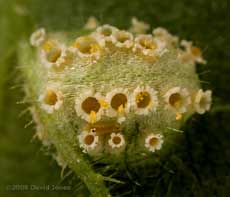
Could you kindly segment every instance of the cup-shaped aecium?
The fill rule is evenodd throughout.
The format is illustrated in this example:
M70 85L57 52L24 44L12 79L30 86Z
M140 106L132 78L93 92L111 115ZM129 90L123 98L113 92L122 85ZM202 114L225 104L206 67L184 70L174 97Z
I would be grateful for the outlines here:
M181 117L180 113L181 114L185 113L188 109L188 108L191 103L191 98L189 93L187 89L186 88L178 87L174 87L170 89L165 93L164 97L166 105L166 108L172 109L177 115L176 119L180 119Z
M79 57L92 58L98 59L100 57L101 53L101 43L95 37L91 36L83 36L78 38L77 38L73 44L72 49L76 51Z
M40 28L34 32L31 36L30 38L30 42L32 46L39 47L46 39L46 32L44 28Z
M145 86L145 87L138 86L134 91L132 97L132 105L134 109L134 112L139 115L146 115L153 111L157 111L156 110L158 106L158 102L157 91L149 86Z
M41 48L40 53L41 62L46 68L59 67L63 60L66 56L66 50L67 50L65 46L57 41L58 40L47 40L42 44Z
M138 20L136 17L133 17L131 21L132 25L130 29L130 33L131 32L135 34L143 34L147 32L147 30L151 29L150 28L150 25L147 23L146 23L143 21Z
M139 52L146 56L154 56L158 57L164 54L167 50L164 42L163 43L160 39L154 38L152 35L148 34L150 35L140 34L142 35L138 35L135 39L134 48L133 47L134 52Z
M85 153L96 152L100 147L99 135L98 137L95 132L89 131L91 132L83 131L78 135L79 144L81 148L82 148Z
M169 33L167 29L160 27L157 28L152 31L154 32L152 32L155 37L161 40L161 41L166 43L167 45L172 46L176 46L178 43L179 38L178 37L173 35Z
M92 35L98 39L101 41L99 42L106 44L107 42L110 43L115 43L116 40L115 39L113 35L115 35L113 34L119 30L117 28L110 25L102 25L104 26L100 26L95 30L97 31L92 34Z
M133 40L133 36L132 34L128 32L123 30L121 30L113 32L114 43L116 47L123 48L130 48L132 47L134 42Z
M148 135L147 135L145 139L145 147L147 150L151 152L155 152L156 150L160 150L162 147L163 141L164 143L163 136L160 134L156 134L152 133Z
M205 112L210 110L212 101L211 94L212 96L212 92L211 90L203 91L201 88L197 93L194 100L194 107L196 112L200 114L204 114Z
M116 149L124 148L125 144L125 140L123 135L120 133L112 133L110 136L109 140L108 141L109 146L113 149L115 150Z
M75 108L76 112L80 117L88 122L93 123L94 123L100 120L102 115L103 115L104 111L103 107L101 103L102 101L103 103L104 99L101 95L100 93L94 93L94 91L93 90L89 90L84 93L78 98L76 98L75 103Z
M125 120L125 116L129 113L130 107L130 97L127 89L119 88L115 88L115 89L111 91L107 94L106 99L107 102L109 107L107 109L107 115L110 117L117 117L119 122Z
M39 101L42 109L46 111L48 113L52 113L56 110L59 110L63 103L63 95L61 91L56 88L51 86L52 87L47 87L43 93L39 96Z
M194 44L190 41L182 40L181 42L181 46L184 47L184 50L180 50L179 54L178 55L179 59L183 61L182 62L193 64L195 65L195 63L206 64L206 60L202 57L202 52L200 48L192 45Z

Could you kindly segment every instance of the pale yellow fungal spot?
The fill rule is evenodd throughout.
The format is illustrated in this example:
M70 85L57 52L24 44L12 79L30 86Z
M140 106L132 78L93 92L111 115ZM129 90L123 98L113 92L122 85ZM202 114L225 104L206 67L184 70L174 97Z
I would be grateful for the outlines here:
M131 21L132 23L132 27L131 25L130 31L134 33L141 34L146 33L146 32L150 27L150 25L144 22L137 19L138 18L133 17Z
M92 123L92 124L96 122L96 112L95 111L91 111L89 117L90 115L90 123Z
M100 100L99 102L102 107L107 108L109 104L107 104L109 103L103 100Z
M118 107L118 111L119 113L123 113L124 112L124 108L123 104Z
M91 29L96 29L96 28L98 25L99 24L97 19L95 17L91 16L92 17L89 17L84 27L86 29L93 30Z
M181 120L182 118L182 114L177 112L176 115L176 120Z
M55 42L51 40L47 40L42 46L42 49L47 52L48 52L53 49L56 45L56 43Z

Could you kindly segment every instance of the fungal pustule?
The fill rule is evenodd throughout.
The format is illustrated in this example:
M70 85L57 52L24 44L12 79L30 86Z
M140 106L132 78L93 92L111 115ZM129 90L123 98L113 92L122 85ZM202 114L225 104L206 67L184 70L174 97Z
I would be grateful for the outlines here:
M139 20L135 17L133 17L131 21L132 23L132 25L130 29L131 32L137 34L141 34L146 33L146 32L150 27L150 25L144 22Z
M174 87L169 90L168 90L164 96L166 104L166 108L168 108L174 110L176 114L176 120L180 120L182 118L182 114L186 112L188 107L191 103L191 100L190 95L187 89L186 88L178 87Z
M97 39L91 36L83 36L78 38L77 38L75 42L74 42L72 47L77 53L80 57L85 57L90 58L88 57L93 57L97 59L100 57L101 48L100 44Z
M123 122L125 120L126 116L129 112L130 108L129 94L127 89L119 88L115 88L115 89L109 92L106 96L106 102L107 102L109 106L106 110L107 116L112 117L117 117L119 123Z
M65 49L64 45L59 43L55 40L46 40L41 46L41 51L40 56L42 64L47 68L51 68L52 67L63 57Z
M112 133L116 133L121 131L121 125L115 121L111 120L109 121L100 121L96 123L92 124L88 123L85 125L84 126L84 130L90 132L96 133L98 135L104 135Z
M39 99L38 99L41 104L41 108L45 110L48 113L53 113L54 111L59 109L63 103L63 95L61 91L51 87L47 87L45 91L39 97Z
M113 133L110 135L110 139L108 141L109 146L113 149L119 149L125 146L125 141L124 136L120 133Z
M114 43L115 41L114 37L112 36L114 32L118 31L118 29L110 25L105 25L101 26L97 28L95 33L93 33L94 37L100 38L98 39L105 44L106 42L110 42Z
M115 38L115 43L114 43L116 47L123 48L131 48L133 45L133 36L132 34L128 32L123 30L118 30L120 31L115 31L113 34L114 40Z
M200 114L204 114L205 112L210 110L211 105L212 101L212 91L210 90L203 91L201 88L197 93L194 100L194 105L193 103L195 111Z
M100 120L102 115L103 115L104 110L103 110L106 105L106 102L105 102L103 97L99 94L101 93L94 93L94 92L90 90L88 91L87 91L78 97L75 101L75 109L77 114L83 119L84 119L92 124Z
M147 150L151 152L155 152L156 150L160 150L162 146L164 140L163 139L163 135L159 134L154 134L153 133L149 134L147 137L146 135L145 142L145 146Z
M184 62L193 64L198 63L202 64L206 64L206 60L203 58L201 49L199 47L193 46L193 42L184 40L182 40L181 42L181 46L185 49L181 51L180 50L179 56L178 56L180 60L182 60Z
M83 152L86 153L87 153L87 152L91 154L100 152L101 148L101 141L98 136L94 133L92 132L82 131L78 136L79 144L82 149L83 147Z
M158 102L157 91L149 86L142 87L138 86L134 91L133 93L132 100L132 104L134 108L135 113L141 115L146 115L150 113L148 112L155 111L156 111L157 105L158 107Z
M38 47L45 41L46 37L46 32L44 28L41 28L37 30L31 35L30 40L31 45L34 46Z
M140 34L142 35L138 35L135 39L135 42L133 50L134 52L138 52L138 51L142 53L143 55L147 56L158 57L164 54L167 50L165 44L165 43L158 39L152 37L154 36L146 34Z

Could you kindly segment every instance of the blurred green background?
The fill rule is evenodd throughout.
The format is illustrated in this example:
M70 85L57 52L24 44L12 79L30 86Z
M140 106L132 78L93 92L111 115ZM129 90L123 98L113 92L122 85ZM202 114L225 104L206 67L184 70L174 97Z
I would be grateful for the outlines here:
M165 196L191 196L226 197L230 196L230 107L229 103L230 89L230 67L229 63L230 45L230 0L195 0L191 1L183 0L106 0L95 0L91 1L81 0L0 0L0 196L4 197L19 196L27 197L48 196L80 196L78 179L71 174L61 179L61 170L51 156L46 156L47 151L42 148L40 142L33 140L35 126L31 123L31 118L28 112L27 106L23 101L22 81L17 61L17 51L20 40L24 39L28 40L30 33L38 27L44 27L49 31L69 31L81 28L90 16L96 16L101 24L108 23L123 28L129 28L130 20L133 16L148 23L153 27L162 26L167 28L173 33L183 38L192 40L204 50L204 56L209 61L207 65L198 65L197 69L204 89L209 88L214 91L214 102L212 112L202 116L196 115L191 118L184 127L183 142L162 168L161 174L144 179L134 175L132 179L126 179L126 184L122 187L118 187L114 193L118 196ZM34 191L30 190L16 191L9 191L8 185L47 185L72 186L69 191Z

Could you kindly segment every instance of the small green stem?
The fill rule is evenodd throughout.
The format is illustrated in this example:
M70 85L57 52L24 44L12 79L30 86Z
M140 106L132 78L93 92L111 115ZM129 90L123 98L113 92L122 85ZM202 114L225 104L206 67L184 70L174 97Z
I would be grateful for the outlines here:
M64 160L66 161L68 165L85 184L90 192L91 196L100 197L106 197L110 196L109 192L104 183L104 178L103 176L99 174L94 172L94 171L88 162L84 159L81 151L76 145L74 134L72 135L71 131L63 131L51 130L50 129L49 134L58 152L62 155Z
M226 104L224 105L218 105L214 106L211 110L211 113L224 112L229 112L230 110L230 105Z

